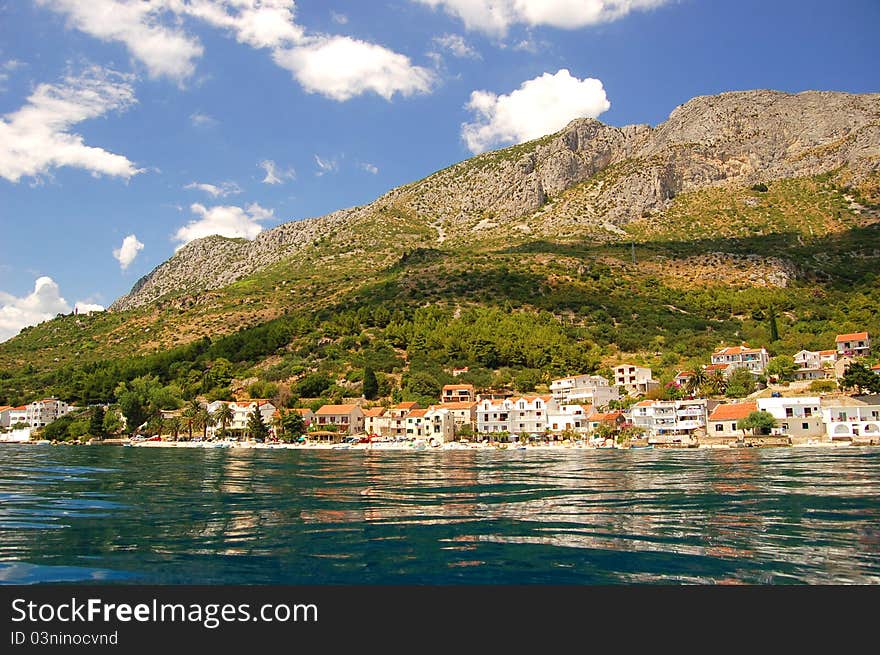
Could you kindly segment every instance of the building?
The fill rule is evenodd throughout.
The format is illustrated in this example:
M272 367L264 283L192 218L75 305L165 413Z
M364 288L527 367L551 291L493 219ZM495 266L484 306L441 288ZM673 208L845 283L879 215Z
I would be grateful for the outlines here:
M763 372L769 360L769 355L765 348L756 349L750 348L746 345L731 347L723 347L713 353L711 357L711 363L715 365L726 364L725 375L729 375L735 368L746 368L754 374L759 375Z
M306 429L313 423L315 419L315 415L313 411L309 408L296 408L291 411L298 412L303 419Z
M0 428L9 428L11 424L10 421L10 411L14 409L12 406L0 406Z
M13 407L8 411L9 428L19 424L28 424L28 406L24 405L23 406Z
M368 409L363 409L364 421L364 430L368 435L375 436L381 436L385 437L390 436L390 417L386 414L386 410L380 406Z
M445 409L413 409L406 417L406 429L407 437L411 439L432 439L440 442L453 441L455 425L450 411Z
M619 392L616 386L611 385L607 379L601 376L584 374L553 380L550 385L550 391L554 399L561 404L591 405L595 407L606 407L610 401L619 399Z
M863 357L870 354L870 342L868 332L859 332L857 333L852 333L837 335L836 340L837 351L838 355L846 355L852 357Z
M360 406L356 404L344 404L342 405L324 405L315 412L315 425L320 429L325 429L330 426L335 426L339 432L344 432L350 434L359 434L364 432L364 413Z
M727 443L738 440L745 435L738 427L739 422L753 412L758 411L757 402L741 402L739 403L723 403L716 406L708 418L708 426L705 439L705 443Z
M768 412L776 419L777 426L770 433L790 436L793 442L821 438L825 433L825 427L822 420L820 397L772 397L757 399L758 410Z
M464 426L468 426L473 430L476 426L476 414L477 402L454 402L450 403L442 403L438 405L432 405L429 409L443 409L448 410L453 418L455 430L458 430Z
M706 431L708 401L704 399L686 400L662 401L642 401L633 406L630 411L630 421L634 426L643 428L649 436L649 442L660 443L667 443L679 441L689 441Z
M543 434L548 428L548 421L549 415L558 411L559 405L551 395L509 397L502 400L496 400L486 399L479 402L477 408L477 432L484 434L505 432L510 435L531 434Z
M833 376L833 367L837 357L837 350L815 351L802 350L792 357L797 368L794 374L795 380L812 380L829 378Z
M413 409L419 409L418 402L402 402L387 410L386 415L388 418L388 436L398 439L406 437L406 417Z
M880 364L877 364L873 366L872 365L871 369L875 374L880 375Z
M588 418L594 413L592 405L569 404L564 405L559 405L557 409L548 413L548 431L556 433L570 431L585 433L589 431L589 425Z
M694 375L694 371L681 371L676 374L673 380L674 383L680 387L685 387Z
M258 408L263 421L269 430L274 433L273 423L277 409L269 400L255 399L256 400L231 402L221 401L215 401L208 404L206 409L213 415L222 406L227 404L232 411L232 418L226 425L227 434L240 437L246 436L248 428L248 423L252 414ZM209 438L219 437L224 427L219 423L207 427L206 433Z
M48 398L42 400L33 402L26 406L26 417L25 422L29 424L31 428L40 428L45 426L68 413L71 409L68 404L55 398Z
M844 440L863 439L880 440L880 395L852 397L845 396L833 397L826 397L821 399L821 411L827 437L832 440Z
M591 413L587 420L587 428L589 433L594 434L600 425L607 425L617 432L628 423L624 413L618 409L614 411L605 413Z
M631 395L643 395L655 388L659 387L659 382L653 380L651 368L646 367L642 367L632 364L623 364L613 368L615 386L622 387Z
M469 384L450 384L442 387L441 403L460 402L472 402L476 400L474 386Z
M452 371L452 376L455 377L465 374L469 372L469 367L463 367L459 368L453 368Z

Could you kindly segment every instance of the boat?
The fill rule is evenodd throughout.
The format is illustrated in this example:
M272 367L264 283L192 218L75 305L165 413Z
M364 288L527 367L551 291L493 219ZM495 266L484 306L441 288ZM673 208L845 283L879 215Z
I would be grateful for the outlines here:
M654 448L653 444L648 444L646 445L633 445L629 446L629 449L652 449Z

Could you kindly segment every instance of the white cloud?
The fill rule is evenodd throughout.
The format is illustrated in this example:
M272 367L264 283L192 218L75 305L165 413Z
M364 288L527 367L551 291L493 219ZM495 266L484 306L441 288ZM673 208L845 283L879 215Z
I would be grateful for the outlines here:
M189 222L186 226L181 227L174 235L173 240L181 242L181 247L193 240L213 235L218 235L234 238L254 239L263 229L259 222L275 217L272 209L266 209L255 203L243 208L236 206L215 206L208 208L201 204L195 203L190 206L191 211L201 218Z
M123 111L136 102L129 76L94 66L77 76L67 76L61 84L41 84L32 93L22 108L0 119L0 176L17 183L23 176L38 176L47 173L51 168L65 166L85 169L96 175L101 174L129 178L143 171L125 157L100 148L85 145L82 136L68 132L72 126L117 110Z
M61 296L59 287L51 277L43 276L36 280L33 292L23 297L16 297L10 294L0 291L0 342L7 340L17 334L25 327L37 324L55 317L59 313L68 313L72 310L66 300Z
M266 184L283 184L286 179L292 180L296 178L296 171L292 168L282 169L272 160L263 160L257 165L264 170L266 174L262 182Z
M41 4L67 16L73 27L101 39L124 43L134 57L146 65L152 76L166 76L181 82L193 74L196 60L204 53L199 41L183 32L180 25L185 18L197 20L230 33L241 43L256 49L269 49L276 64L293 73L296 80L309 92L322 94L334 100L343 101L365 92L374 92L389 100L395 92L404 95L429 91L432 75L428 70L412 64L408 57L378 45L344 36L311 35L295 21L295 1L288 0L122 0L36 0Z
M338 163L335 158L329 159L323 159L316 154L315 153L314 158L319 171L315 172L317 176L321 176L325 174L338 172Z
M217 185L206 183L201 183L193 182L185 186L184 189L199 190L204 192L215 198L220 197L225 197L229 195L241 194L242 190L239 185L232 181L225 181Z
M349 20L347 15L333 11L329 12L333 21L333 22L338 24L343 25L347 24Z
M410 0L434 8L441 7L448 13L462 20L467 28L498 36L504 36L511 25L520 24L532 26L545 25L565 29L574 29L619 19L633 11L649 9L666 4L670 0Z
M199 128L211 128L216 126L220 123L214 117L202 112L195 112L190 115L190 120L193 126Z
M379 173L379 168L371 163L365 162L360 164L360 168L369 173L375 175Z
M113 250L113 256L119 261L121 269L126 270L138 255L139 252L144 248L144 244L138 240L134 233L125 237L120 247Z
M78 301L75 305L75 312L80 315L86 314L90 314L94 312L100 312L105 311L105 307L103 305L91 303L83 301Z
M343 36L313 38L308 45L286 49L276 49L273 53L273 58L278 65L290 71L308 93L318 93L340 102L367 92L374 92L389 101L396 92L406 96L430 91L434 76L428 69L413 65L408 57L378 45Z
M594 78L579 79L571 75L567 69L561 69L554 76L548 73L523 83L519 88L508 95L497 95L488 91L474 91L467 106L476 116L475 122L462 124L462 135L469 149L475 153L480 153L492 146L507 143L519 143L558 131L573 119L581 117L596 117L610 108L602 82Z
M448 51L456 57L463 58L480 59L481 55L473 48L469 45L461 35L453 34L446 34L432 39L434 43Z
M104 41L122 42L134 57L145 65L151 77L165 76L180 81L190 76L195 70L195 62L203 53L203 49L197 38L188 35L178 27L170 27L162 23L160 17L173 6L182 5L178 0L158 0L151 2L134 0L37 0L37 3L67 16L70 26Z

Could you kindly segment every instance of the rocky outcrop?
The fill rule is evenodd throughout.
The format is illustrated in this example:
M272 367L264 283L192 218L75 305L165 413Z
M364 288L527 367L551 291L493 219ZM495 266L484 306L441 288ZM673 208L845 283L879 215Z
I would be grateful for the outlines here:
M504 229L533 230L549 235L566 233L573 224L593 223L611 231L630 221L664 209L678 193L719 185L750 185L784 178L810 176L848 166L853 184L880 170L880 94L857 95L815 91L793 94L770 91L747 91L695 98L673 110L667 121L653 128L646 125L612 127L592 119L577 119L557 134L469 159L414 183L393 190L366 207L344 210L323 217L288 223L264 232L251 242L210 237L189 244L135 285L131 292L110 306L117 311L148 304L167 294L218 288L292 256L327 234L346 234L340 248L356 248L359 228L379 215L391 216L401 212L436 230L444 241L465 241L477 233Z

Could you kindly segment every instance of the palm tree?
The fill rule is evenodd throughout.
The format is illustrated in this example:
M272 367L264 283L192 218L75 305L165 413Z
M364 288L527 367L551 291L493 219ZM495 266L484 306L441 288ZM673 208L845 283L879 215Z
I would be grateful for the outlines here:
M724 372L720 370L716 370L710 375L709 375L705 386L711 395L720 395L724 393L727 387L727 379L724 374Z
M227 424L232 421L234 417L234 413L229 404L227 403L222 403L218 409L214 412L213 416L216 422L219 422L221 426L221 437L226 437L226 432Z
M174 440L177 441L183 422L181 418L177 416L172 416L165 421L166 428L169 432L173 433Z
M194 425L198 421L202 407L201 403L196 399L192 399L188 404L181 414L186 419L188 428L189 440L192 440Z
M708 376L704 368L697 367L692 373L685 383L685 391L690 395L696 395L708 381Z
M205 406L201 411L198 418L203 431L203 439L207 439L207 427L216 425L216 420L213 414Z

